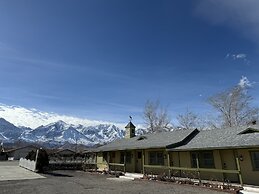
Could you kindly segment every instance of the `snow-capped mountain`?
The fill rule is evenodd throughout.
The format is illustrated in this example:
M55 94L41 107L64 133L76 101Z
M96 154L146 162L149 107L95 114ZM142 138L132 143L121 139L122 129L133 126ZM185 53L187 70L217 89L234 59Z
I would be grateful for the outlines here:
M81 133L71 125L69 125L62 121L57 121L59 122L52 123L48 125L39 127L30 131L25 131L25 132L21 134L20 139L21 139L25 141L38 142L48 142L60 144L67 142L71 143L72 144L82 144L90 146L96 144L92 140L88 138L83 134Z
M90 126L96 126L102 124L114 124L119 127L122 128L124 127L124 124L118 123L113 123L105 121L91 120L85 118L81 118L67 115L63 115L51 112L45 112L38 110L34 108L27 108L19 106L11 106L3 104L0 103L0 118L3 118L7 120L16 126L25 126L34 129L38 127L40 125L48 125L49 123L53 123L59 121L57 120L61 120L69 124L77 125Z
M42 144L60 145L68 143L71 144L81 144L89 146L93 146L97 144L102 144L110 142L116 139L124 138L125 132L125 123L114 123L103 121L92 120L76 117L49 112L45 112L32 108L26 108L18 106L11 106L0 103L0 142L8 142L23 141ZM137 126L136 135L142 135L144 132L141 126Z
M112 141L116 139L123 138L125 134L125 131L121 129L120 129L114 125L105 124L101 124L96 126L85 127L81 125L77 127L77 130L80 131L86 136L90 139L91 139L95 142L99 142L97 143L100 144L106 143Z
M15 126L11 123L2 118L0 118L0 141L13 141L18 139L23 131L24 130L20 128Z
M94 126L75 125L71 125L64 122L60 120L61 121L54 122L44 126L40 126L34 129L23 127L17 127L12 124L4 119L0 117L0 141L8 142L20 140L28 142L39 143L48 143L54 145L61 145L66 143L75 144L81 144L89 146L93 146L97 144L103 144L124 137L125 131L111 124L102 124Z

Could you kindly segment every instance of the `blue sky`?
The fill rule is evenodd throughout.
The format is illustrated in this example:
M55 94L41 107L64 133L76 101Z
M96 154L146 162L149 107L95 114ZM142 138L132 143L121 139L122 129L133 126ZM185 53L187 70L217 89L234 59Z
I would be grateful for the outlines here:
M141 123L144 104L148 99L155 100L159 99L162 105L167 106L172 117L189 109L200 114L204 114L212 110L205 102L208 97L218 92L238 84L243 75L252 83L251 93L255 99L254 104L259 105L258 77L259 69L259 49L259 3L255 0L218 1L208 0L181 1L123 0L80 0L71 1L67 0L47 1L24 0L10 1L0 0L0 103L38 109L43 111L52 112L91 119L115 122L127 122L129 114L133 116L135 122Z

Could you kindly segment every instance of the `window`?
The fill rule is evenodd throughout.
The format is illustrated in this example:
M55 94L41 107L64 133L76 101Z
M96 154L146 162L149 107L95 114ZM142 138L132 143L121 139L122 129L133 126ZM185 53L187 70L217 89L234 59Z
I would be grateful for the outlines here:
M191 164L193 168L197 168L196 156L198 158L199 162L199 167L204 168L215 168L214 163L213 151L205 151L203 152L192 152L191 155Z
M251 158L253 169L254 170L259 171L259 151L252 151L251 154Z
M137 153L137 158L140 159L142 158L142 153L140 152Z
M103 161L107 161L108 156L107 158L107 152L104 152L103 155Z
M112 152L111 155L112 158L115 158L115 152Z
M126 163L131 163L131 152L126 152Z
M163 152L149 152L149 164L152 165L164 165L164 159Z
M131 163L131 152L126 152L126 163ZM120 155L120 163L123 164L124 164L124 158L125 152L121 152Z
M196 155L197 157L198 153L191 153L191 164L192 168L197 168Z
M121 152L120 155L120 163L123 164L124 164L124 152Z
M213 152L205 152L200 156L202 156L201 159L201 167L206 168L214 168L214 161Z

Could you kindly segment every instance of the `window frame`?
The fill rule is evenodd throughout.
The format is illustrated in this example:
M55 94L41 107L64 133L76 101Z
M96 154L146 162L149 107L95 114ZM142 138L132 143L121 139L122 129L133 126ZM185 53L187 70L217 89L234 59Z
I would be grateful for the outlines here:
M126 153L125 161L126 159L125 163L130 164L131 164L132 158L131 151L125 151L127 152L122 151L124 152L120 152L120 164L124 164L124 157Z
M252 150L254 151L250 151L250 157L252 165L252 170L255 171L259 171L259 157L257 160L258 162L258 165L257 163L258 167L256 167L256 165L253 154L256 153L258 153L259 156L259 150Z
M196 160L196 156L197 158L198 156L199 164L199 168L215 168L214 152L212 151L195 151L190 153L191 155L191 167L193 168L197 168ZM213 156L211 158L205 157L205 154L210 154L208 155ZM195 157L193 157L194 155Z
M159 165L164 166L165 161L164 160L164 152L162 151L152 151L148 152L149 156L148 154L148 159L149 165Z
M103 152L103 162L108 162L108 153L107 152Z
M131 158L132 159L131 151L127 151L126 154L126 162L127 164L131 164L131 160L132 162Z
M125 152L120 152L120 164L124 164L124 156Z

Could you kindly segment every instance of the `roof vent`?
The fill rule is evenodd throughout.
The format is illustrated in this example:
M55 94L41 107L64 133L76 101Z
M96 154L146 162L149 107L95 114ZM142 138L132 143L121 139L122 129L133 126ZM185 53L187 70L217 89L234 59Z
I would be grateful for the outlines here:
M138 141L143 140L148 138L145 136L141 136L137 139Z
M247 129L239 133L240 134L244 134L255 133L259 133L259 130L257 129L251 128L247 128Z

